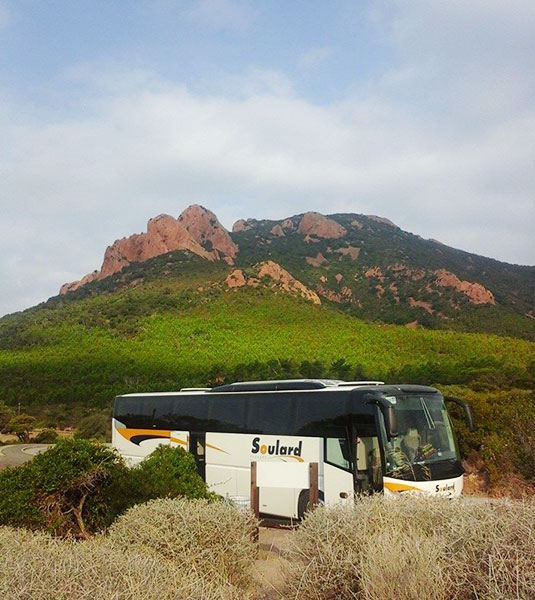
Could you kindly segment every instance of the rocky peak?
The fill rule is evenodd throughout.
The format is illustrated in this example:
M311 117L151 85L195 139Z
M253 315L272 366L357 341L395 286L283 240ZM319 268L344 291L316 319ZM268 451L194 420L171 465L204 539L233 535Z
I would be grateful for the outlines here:
M299 224L298 231L301 234L314 236L326 239L334 239L342 237L347 233L346 229L336 221L315 212L306 212L303 216Z
M117 240L106 249L101 269L92 273L77 281L63 285L60 290L61 295L79 288L93 281L103 279L119 271L133 262L144 262L149 259L176 250L187 250L207 260L218 260L223 259L231 265L237 250L228 233L212 212L198 205L192 205L183 212L178 219L166 214L162 214L148 221L146 233L136 234Z
M213 258L220 259L226 259L230 264L237 253L237 247L232 240L228 232L221 224L213 212L199 205L191 205L178 217L178 222L183 225L191 237L210 252L215 251L217 255Z
M232 231L234 233L242 232L250 230L255 227L257 222L255 219L251 219L243 220L245 219L240 219L233 224Z

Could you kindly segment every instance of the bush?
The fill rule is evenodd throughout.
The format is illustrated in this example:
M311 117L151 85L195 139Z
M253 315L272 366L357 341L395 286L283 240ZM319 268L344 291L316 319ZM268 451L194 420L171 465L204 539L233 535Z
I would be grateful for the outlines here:
M202 581L196 576L185 573L155 553L141 553L125 547L115 548L100 536L89 542L74 542L55 539L46 535L0 527L0 597L12 600L101 600L178 600L239 600L237 592L231 586ZM243 591L239 596L243 600Z
M52 448L38 455L31 461L19 467L10 468L0 471L0 525L24 526L32 529L43 528L56 534L65 535L71 534L82 537L109 524L116 514L110 515L109 507L110 501L109 490L110 484L127 477L127 468L121 458L112 450L102 445L82 440L61 440Z
M129 484L135 498L135 503L141 503L155 498L164 497L172 498L182 496L190 498L209 498L213 496L208 492L205 482L198 474L196 464L192 454L179 447L160 445L144 460L130 471Z
M50 428L46 428L38 433L33 439L32 442L36 443L47 444L55 444L58 440L58 434L54 429Z
M81 439L93 439L101 441L108 441L111 436L111 418L106 414L98 413L89 415L81 419L75 435L76 438Z
M0 471L0 525L22 526L32 529L43 529L56 535L86 538L92 533L105 529L121 514L134 504L160 497L212 498L204 482L197 473L193 456L182 449L161 446L138 466L129 470L120 456L104 445L86 440L70 440L62 439L52 448L38 455L31 461L19 467L9 468Z
M320 508L309 514L296 534L285 565L288 585L288 598L337 599L354 598L370 600L405 600L421 598L448 600L515 598L527 599L535 597L535 534L532 525L535 515L535 501L526 502L510 501L448 500L432 498L402 497L395 500L376 497L359 499L353 508Z
M13 417L13 413L11 409L7 406L1 403L0 404L0 433L4 430Z
M5 431L9 433L14 433L22 443L28 443L30 440L30 434L34 426L36 420L33 416L25 414L21 414L13 417L5 427Z
M206 581L229 582L236 586L245 587L250 583L252 565L256 557L256 547L252 539L252 532L258 524L250 512L241 511L229 503L221 501L176 499L158 499L132 508L116 521L109 530L109 541L118 548L135 548L140 551L149 548L165 558L171 560L187 573L196 573Z

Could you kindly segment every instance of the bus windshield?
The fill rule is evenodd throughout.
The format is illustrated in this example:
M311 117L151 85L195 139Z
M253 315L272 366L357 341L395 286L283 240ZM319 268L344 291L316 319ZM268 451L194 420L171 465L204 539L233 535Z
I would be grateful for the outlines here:
M388 442L386 450L387 475L392 477L417 480L422 479L431 479L431 469L433 464L442 461L459 461L459 455L450 420L445 405L443 397L439 394L423 394L421 395L402 395L395 398L395 410L399 435Z

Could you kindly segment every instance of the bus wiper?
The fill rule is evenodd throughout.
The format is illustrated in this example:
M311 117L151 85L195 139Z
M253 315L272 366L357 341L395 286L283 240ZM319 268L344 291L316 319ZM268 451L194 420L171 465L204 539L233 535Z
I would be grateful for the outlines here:
M429 429L436 429L436 426L433 420L430 412L426 404L424 399L420 396L420 402L426 418Z

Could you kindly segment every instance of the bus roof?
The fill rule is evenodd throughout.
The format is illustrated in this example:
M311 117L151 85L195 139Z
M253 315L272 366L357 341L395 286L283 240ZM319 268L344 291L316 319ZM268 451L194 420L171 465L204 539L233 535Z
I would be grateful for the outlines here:
M213 388L184 388L176 392L165 392L131 393L118 396L122 398L133 397L139 397L207 395L214 396L219 395L223 396L230 392L235 393L245 392L252 393L319 392L325 391L334 392L346 392L352 389L358 389L362 391L379 392L392 394L407 393L438 393L437 389L433 387L411 384L386 384L376 381L356 381L348 382L337 380L313 379L293 379L291 380L255 381L243 382L237 382Z

